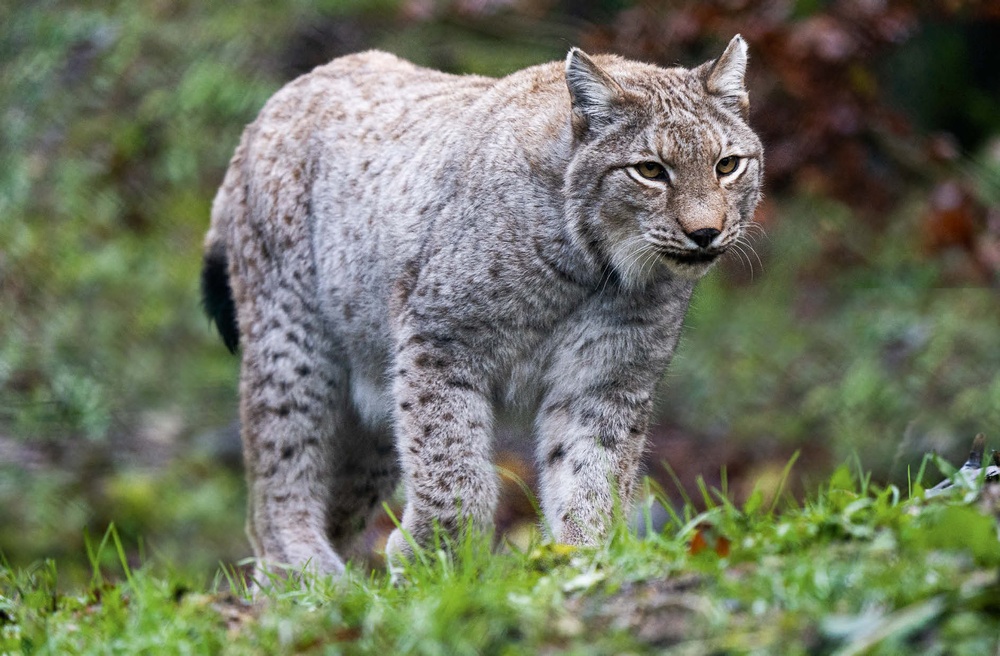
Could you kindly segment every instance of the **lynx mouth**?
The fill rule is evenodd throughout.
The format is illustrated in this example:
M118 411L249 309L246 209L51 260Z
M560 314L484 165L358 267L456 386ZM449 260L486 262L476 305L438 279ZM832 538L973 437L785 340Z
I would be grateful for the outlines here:
M665 257L676 262L687 265L698 265L711 263L721 255L723 251L715 250L707 251L703 250L691 251L661 251Z

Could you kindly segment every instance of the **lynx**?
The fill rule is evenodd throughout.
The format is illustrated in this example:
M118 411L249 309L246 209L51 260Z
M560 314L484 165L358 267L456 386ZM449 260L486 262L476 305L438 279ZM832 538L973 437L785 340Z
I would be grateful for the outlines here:
M491 460L495 422L515 411L533 418L542 507L551 539L574 545L594 544L606 536L616 504L627 504L635 492L654 395L672 356L695 283L743 235L759 200L763 169L762 144L747 123L746 43L736 35L720 57L693 69L660 67L571 49L566 60L528 68L500 79L442 74L376 51L341 57L291 82L275 94L243 135L213 204L202 277L205 306L230 350L242 349L240 418L249 491L248 534L259 561L339 573L354 537L401 480L407 497L400 525L417 545L468 525L489 531L498 496L498 477ZM396 529L385 548L391 563L411 556L410 539Z

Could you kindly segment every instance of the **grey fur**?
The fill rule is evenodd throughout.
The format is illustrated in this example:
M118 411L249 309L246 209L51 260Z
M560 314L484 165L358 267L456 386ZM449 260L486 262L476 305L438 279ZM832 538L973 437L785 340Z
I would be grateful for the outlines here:
M744 121L746 45L736 36L721 59L693 70L667 69L572 49L565 62L535 66L500 79L442 74L376 51L343 57L300 77L275 94L244 134L213 207L207 252L227 255L242 347L241 420L250 496L248 531L256 556L265 560L339 573L345 548L401 477L407 498L402 524L420 544L431 536L434 522L451 531L466 519L483 529L491 524L499 487L491 458L495 410L511 407L534 413L543 508L555 540L589 545L605 536L614 504L633 497L656 386L671 359L695 282L743 232L760 197L762 144ZM636 168L640 162L659 162L666 172L661 180L646 179ZM716 164L727 155L741 156L738 172L720 177ZM703 250L687 235L708 229L721 233ZM397 530L386 547L391 558L409 550Z

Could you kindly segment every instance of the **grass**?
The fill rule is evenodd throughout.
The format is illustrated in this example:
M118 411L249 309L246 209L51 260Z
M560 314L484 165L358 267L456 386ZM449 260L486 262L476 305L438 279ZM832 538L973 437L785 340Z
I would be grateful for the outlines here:
M577 550L534 540L522 550L505 543L493 549L489 537L471 534L423 552L404 568L402 582L394 584L385 574L352 568L340 580L301 574L274 580L253 600L232 568L222 568L212 582L194 582L153 558L135 570L114 527L89 547L93 573L89 585L69 592L59 589L56 565L51 559L27 568L0 568L0 653L355 653L446 654L773 653L876 654L921 653L986 654L1000 649L1000 544L997 540L996 505L986 509L978 491L983 482L959 482L953 494L925 501L917 472L909 490L878 486L842 465L810 500L778 511L758 492L739 508L718 491L705 489L707 509L698 513L690 503L676 511L663 531L638 537L622 523L603 547Z

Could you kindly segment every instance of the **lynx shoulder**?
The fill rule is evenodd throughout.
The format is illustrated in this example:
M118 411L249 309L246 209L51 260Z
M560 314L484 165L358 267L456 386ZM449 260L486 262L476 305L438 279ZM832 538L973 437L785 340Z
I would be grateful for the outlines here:
M450 532L467 523L488 529L497 501L497 477L490 457L498 409L514 407L533 416L542 506L555 540L584 545L604 538L616 503L629 500L635 490L655 389L670 361L695 282L745 233L759 199L763 167L761 142L747 124L746 43L737 35L719 58L693 69L665 68L571 49L565 61L535 66L500 79L445 75L376 51L343 57L297 79L278 92L244 133L212 208L202 281L205 304L229 347L241 350L240 408L249 493L248 534L260 560L339 572L345 553L373 510L402 482L407 496L401 527L422 544L437 526ZM386 547L391 558L406 557L408 543L397 530Z

